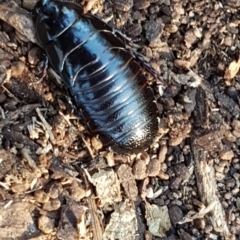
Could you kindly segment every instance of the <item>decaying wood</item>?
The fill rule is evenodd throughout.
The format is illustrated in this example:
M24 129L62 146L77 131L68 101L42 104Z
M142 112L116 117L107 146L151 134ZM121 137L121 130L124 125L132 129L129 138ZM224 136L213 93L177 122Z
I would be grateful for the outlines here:
M36 40L35 28L32 19L31 13L19 7L20 6L13 1L8 1L0 4L0 19L6 22L16 29L20 34L23 37L34 43L38 43L37 38Z
M197 145L193 142L192 150L193 150L195 165L195 173L197 181L198 192L202 202L207 206L211 205L214 201L214 206L212 209L210 218L212 222L213 227L218 233L220 230L225 238L230 238L230 232L225 219L225 213L220 201L217 195L218 189L217 191L217 186L215 178L215 173L212 160L209 155L207 151L204 151L201 147Z

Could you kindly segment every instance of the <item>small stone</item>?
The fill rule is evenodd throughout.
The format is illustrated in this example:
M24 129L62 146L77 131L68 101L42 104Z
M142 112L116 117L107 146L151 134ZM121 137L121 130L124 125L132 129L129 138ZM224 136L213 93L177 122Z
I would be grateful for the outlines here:
M177 177L173 178L170 184L170 188L173 189L179 189L180 186L182 182L182 178L180 177Z
M94 148L96 151L100 150L103 146L101 142L102 141L99 141L96 137L92 137L91 139L91 143Z
M36 192L35 190L34 196L36 201L40 203L47 203L49 201L49 197L47 193L46 193L42 190L37 190Z
M189 69L191 65L191 64L188 60L176 59L174 61L174 65L179 68Z
M233 38L230 36L228 36L224 38L223 44L226 46L231 47L233 44Z
M153 20L149 20L149 22L148 20L144 26L145 31L146 29L146 38L150 43L155 42L155 41L160 39L160 36L162 32L162 26L158 23Z
M25 69L26 68L25 64L21 61L16 61L18 62L13 62L11 68L11 73L13 77L17 77L21 75Z
M234 152L231 150L229 151L222 152L220 153L220 157L222 160L231 161L232 160L234 156Z
M136 161L132 168L133 176L134 174L135 179L140 180L141 180L147 177L147 172L146 174L147 169L146 162L140 159L136 160Z
M224 198L228 200L230 200L232 197L232 193L230 192L228 192L224 194Z
M76 201L78 202L79 201L85 197L86 196L86 192L83 188L79 186L79 183L75 180L73 180L73 181L69 188L68 188L70 196Z
M144 235L145 234L144 238L145 237L144 239L147 240L152 240L153 238L152 234L148 231L145 231Z
M174 170L177 176L181 178L185 181L187 181L191 175L190 174L189 169L184 165L186 164L180 163L174 166Z
M28 181L26 180L22 181L24 182L17 184L19 183L13 183L11 186L11 190L15 193L19 193L17 194L23 193L30 189L30 185Z
M61 193L62 193L63 189L62 185L59 183L54 182L54 183L51 184L48 189L48 193L49 197L53 198L54 199L58 198Z
M240 170L240 164L238 163L234 163L233 166L236 170Z
M55 222L54 219L52 219L46 216L40 216L38 220L38 227L43 233L47 234L51 233L54 229Z
M230 131L226 131L224 135L225 135L225 136L228 141L233 143L236 142L237 137L233 134L234 133Z
M225 2L226 4L234 8L236 8L240 7L240 1L238 0L229 0Z
M191 30L193 29L189 30L185 33L184 40L187 47L187 48L191 48L191 47L197 40L197 38L193 30Z
M147 166L147 172L148 176L153 177L158 175L161 169L161 165L159 159L155 158L156 159L152 159Z
M228 209L229 205L226 201L223 201L221 202L224 209Z
M196 228L200 229L204 229L206 225L205 220L201 218L202 219L196 219L194 220L194 224L196 227Z
M173 192L173 198L178 199L179 197L177 193Z
M240 132L240 121L235 119L232 121L232 125L233 129Z
M229 178L231 179L227 179L225 182L225 185L229 188L233 188L235 186L236 182L233 178Z
M182 229L181 228L180 235L180 239L183 240L192 240L193 239L190 234L189 234Z
M208 234L212 232L213 230L213 226L211 225L206 225L206 226L204 230L205 233Z
M121 11L128 11L132 8L133 4L133 0L113 0L113 4L114 8L115 8Z
M28 52L28 61L30 65L35 65L37 62L38 58L39 48L35 46L31 48Z
M172 225L174 226L178 225L176 224L183 219L183 213L181 209L177 206L173 206L169 208L169 214L171 221Z
M231 190L233 191L231 191L233 195L237 195L239 192L240 191L238 187L235 188Z
M6 100L7 96L3 93L0 93L0 103L2 103Z
M223 173L224 169L224 166L219 166L217 163L214 167L217 172L222 173Z
M133 201L137 201L136 200L138 196L138 189L136 183L135 177L132 173L132 168L127 164L121 164L119 168L117 170L118 177L121 183L127 197Z
M146 0L134 0L134 8L138 10L146 9L147 8L150 6L150 1Z
M159 178L163 180L168 180L169 179L169 175L161 171L160 172L158 175Z
M219 71L225 72L223 71L225 71L225 64L221 62L219 62L217 67Z
M164 146L161 146L158 156L159 162L162 163L165 161L166 157L166 156L168 149L166 145L162 145Z
M236 120L233 120L231 125L232 125L234 131L232 132L240 133L240 121L235 119ZM239 134L235 134L238 135L235 137L238 137Z
M142 26L139 24L133 24L132 26L128 28L127 33L130 37L136 37L141 34L142 30Z
M12 168L16 162L16 155L12 154L10 151L3 150L5 149L0 149L0 179L1 179L8 175L7 174Z
M240 180L240 173L234 173L233 176L235 180Z
M59 209L61 205L61 203L59 199L52 199L43 205L43 209L47 211L53 211Z

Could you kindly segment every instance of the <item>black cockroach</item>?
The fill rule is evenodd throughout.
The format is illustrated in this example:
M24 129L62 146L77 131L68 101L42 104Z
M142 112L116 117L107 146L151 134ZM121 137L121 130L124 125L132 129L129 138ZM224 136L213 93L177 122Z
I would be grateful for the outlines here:
M84 14L83 9L80 5L70 2L63 1L41 0L36 5L34 11L34 16L36 23L36 31L39 39L47 54L53 69L58 73L68 89L75 103L77 110L79 110L88 124L91 132L96 133L101 141L105 146L110 146L113 151L120 153L131 153L146 149L152 142L158 130L158 112L153 93L150 87L148 86L146 77L142 73L142 69L130 52L126 50L125 45L108 25L98 18L90 14Z

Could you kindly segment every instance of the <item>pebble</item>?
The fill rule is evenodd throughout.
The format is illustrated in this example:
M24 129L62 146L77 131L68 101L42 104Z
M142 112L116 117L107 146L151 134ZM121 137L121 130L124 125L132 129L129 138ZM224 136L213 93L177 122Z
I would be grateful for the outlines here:
M163 180L168 180L169 179L169 175L165 173L164 174L161 170L160 173L158 175L159 178Z
M183 240L192 240L193 239L191 235L183 230L182 228L180 231L180 239Z
M161 146L158 156L159 162L162 163L165 161L168 150L167 146L166 145L162 145L164 146Z
M224 39L223 44L226 46L231 47L233 44L233 38L230 36L226 36Z
M233 166L235 169L240 170L240 164L238 163L234 163Z
M15 61L17 62L13 62L11 68L11 73L13 77L17 77L21 75L25 69L25 64L21 61Z
M134 174L135 179L140 180L144 179L145 177L146 179L147 173L146 174L147 169L146 162L140 159L139 159L137 160L136 160L132 168L133 176Z
M152 159L147 166L147 172L148 176L153 177L158 175L161 169L161 165L159 159L155 158L156 159Z
M229 206L229 204L225 201L223 201L221 202L224 209L227 209Z
M113 2L114 9L115 8L121 11L128 11L132 8L133 4L133 0L115 0L111 1Z
M162 32L162 26L158 23L157 23L153 20L149 20L149 22L148 20L144 26L144 28L146 32L146 38L149 42L150 43L154 42L159 39Z
M6 102L5 101L7 97L6 94L2 93L0 93L0 103Z
M134 0L134 7L136 10L140 10L148 8L150 5L150 1L146 0Z
M172 225L174 226L178 225L176 224L183 219L183 213L181 209L177 206L173 206L169 208L169 215Z
M173 189L179 189L182 182L182 178L180 177L176 177L173 179L172 180L170 184L170 188Z
M78 202L79 201L85 197L86 196L86 192L83 188L79 186L79 183L75 180L74 179L72 183L69 187L68 190L70 195L74 200Z
M28 61L30 65L35 65L37 62L37 55L39 52L39 47L38 47L35 46L31 48L28 52Z
M174 170L177 176L179 176L182 180L187 181L191 175L188 168L186 167L184 163L179 163L181 164L178 164L174 166Z
M230 192L228 192L224 194L224 198L228 200L230 200L232 197L232 193Z
M39 217L38 220L38 227L43 233L47 234L51 233L54 229L55 225L55 223L54 219L52 219L46 216L43 215Z
M61 207L61 203L59 199L51 199L43 205L43 209L47 211L53 211L59 209Z
M30 186L29 182L26 180L21 183L17 184L18 183L14 183L11 185L11 189L14 193L18 193L18 194L26 192L28 189L29 191Z
M142 26L139 24L133 24L132 26L128 28L127 32L128 36L132 37L136 37L140 35L142 32Z
M62 193L63 189L62 185L59 183L53 182L48 188L48 195L53 199L54 199L58 198L61 193Z
M233 178L229 178L231 179L227 179L225 182L226 186L229 188L233 188L234 187L236 182L235 181Z
M234 153L231 149L230 151L222 152L220 153L220 157L222 160L231 161L232 160L234 156Z
M234 188L233 188L231 192L232 192L233 195L235 195L239 193L239 189L240 188L236 187Z
M233 176L235 180L240 180L240 173L234 173Z
M201 229L205 229L206 224L204 219L200 218L199 219L195 219L194 222L194 226L195 224L196 228Z
M211 225L206 225L206 226L204 230L205 233L208 234L212 232L213 230L213 226Z
M35 190L34 196L36 201L40 203L47 203L49 200L49 195L45 192L42 190L37 190L36 192Z
M220 166L217 164L215 165L214 166L215 170L220 173L223 173L224 169L224 166Z

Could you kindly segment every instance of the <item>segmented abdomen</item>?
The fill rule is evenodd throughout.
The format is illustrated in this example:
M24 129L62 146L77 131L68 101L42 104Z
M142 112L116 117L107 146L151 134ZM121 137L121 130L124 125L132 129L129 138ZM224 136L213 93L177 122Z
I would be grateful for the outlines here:
M35 6L36 26L38 36L46 51L54 70L59 73L62 79L69 89L73 97L78 108L82 110L83 114L87 121L91 131L98 134L100 139L104 145L109 146L115 151L120 152L135 152L143 149L150 145L158 129L157 114L157 109L152 91L148 86L146 78L141 72L141 68L135 61L130 53L124 49L124 45L112 32L109 26L94 16L89 14L83 14L80 6L69 2L47 1L42 0Z

